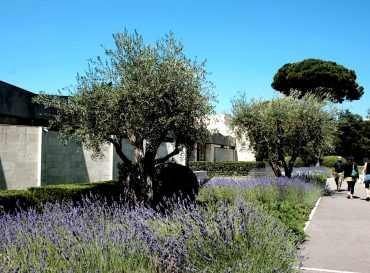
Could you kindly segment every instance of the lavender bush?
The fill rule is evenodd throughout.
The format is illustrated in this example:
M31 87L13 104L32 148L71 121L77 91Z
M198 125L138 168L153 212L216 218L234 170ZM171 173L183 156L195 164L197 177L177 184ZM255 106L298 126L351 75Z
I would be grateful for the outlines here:
M41 211L31 209L14 214L0 213L0 272L150 272L295 272L292 266L298 263L298 241L293 228L282 221L293 217L301 205L310 207L322 193L322 187L309 177L318 173L309 168L297 172L292 179L275 177L242 179L238 178L213 178L200 190L198 203L191 203L169 199L163 209L155 210L139 206L131 207L122 203L109 204L93 197L85 198L78 204L45 204ZM301 230L301 221L296 229ZM269 204L260 206L254 203Z
M320 195L321 197L323 189L315 183L313 183L303 177L294 177L290 178L284 177L265 177L263 178L212 178L203 188L200 192L198 197L200 201L209 201L226 200L231 202L235 200L254 201L259 201L264 203L268 202L283 201L288 201L293 204L302 203L312 207Z
M292 178L282 177L240 178L212 178L201 190L197 200L208 204L222 200L230 203L234 203L239 201L257 203L261 205L268 213L278 219L297 235L299 243L305 241L305 235L303 228L311 210L319 197L324 193L325 187L325 183L328 173L327 169L309 168L298 168Z
M217 202L201 208L198 208L185 218L182 210L175 210L179 213L173 213L170 218L170 222L180 223L180 234L186 238L186 252L187 267L182 269L182 273L186 269L191 272L294 272L291 266L297 262L297 255L296 238L287 228L275 219L264 212L258 207L241 202L233 204L222 202Z
M46 204L41 213L31 209L12 215L3 213L0 217L0 272L209 272L292 272L291 267L297 260L297 249L294 236L280 223L259 209L241 202L231 206L221 202L208 206L185 205L172 202L172 211L160 212L140 207L130 208L117 202L112 205L86 197L80 205L64 204Z

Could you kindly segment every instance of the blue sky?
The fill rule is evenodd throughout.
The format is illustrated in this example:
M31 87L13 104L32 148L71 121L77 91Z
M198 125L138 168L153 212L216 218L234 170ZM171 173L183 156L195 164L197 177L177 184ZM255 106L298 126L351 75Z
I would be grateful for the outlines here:
M207 61L206 69L212 73L208 78L214 83L219 102L216 107L217 112L229 111L231 106L230 100L241 91L252 97L269 99L277 95L271 87L272 77L280 67L286 63L300 61L307 58L317 58L336 62L356 71L358 83L365 88L365 95L358 101L346 102L338 106L365 117L370 104L370 0L258 0L254 1L240 0L221 1L217 0L135 0L130 1L108 0L101 1L89 0L60 1L40 0L14 0L10 1L2 0L0 5L0 80L7 82L33 92L45 91L49 93L55 93L64 87L75 83L76 74L85 72L88 59L105 55L102 46L109 48L113 47L112 34L127 28L129 32L138 31L147 43L153 43L171 30L176 38L184 43L187 56Z

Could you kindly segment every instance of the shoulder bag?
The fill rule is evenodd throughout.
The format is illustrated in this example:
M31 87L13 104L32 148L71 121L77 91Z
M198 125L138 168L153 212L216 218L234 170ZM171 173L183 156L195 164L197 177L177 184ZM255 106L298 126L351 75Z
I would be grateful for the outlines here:
M355 170L354 165L353 163L351 175L353 177L357 177L358 176L358 172Z
M364 182L366 182L370 181L370 174L365 174L367 173L367 169L369 166L369 162L367 162L366 165L364 172L365 173L364 178Z

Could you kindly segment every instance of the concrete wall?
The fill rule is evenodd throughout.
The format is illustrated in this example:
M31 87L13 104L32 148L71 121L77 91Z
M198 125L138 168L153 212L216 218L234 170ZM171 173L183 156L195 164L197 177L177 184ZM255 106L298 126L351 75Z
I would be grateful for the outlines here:
M37 127L13 125L0 125L0 189L24 189L28 187L52 184L86 182L91 182L109 180L113 179L113 148L110 144L104 147L104 153L102 158L94 159L91 158L91 152L85 149L78 143L73 143L66 146L59 141L57 132L49 131L44 131L41 127Z
M135 160L134 152L134 148L130 143L128 139L124 139L122 143L123 151L126 157L133 161ZM113 179L117 180L119 175L118 176L118 171L117 164L122 162L122 161L117 154L115 148L112 147L113 155L113 160L112 164L113 174L112 173Z
M48 119L47 114L50 114L50 110L45 109L41 106L37 104L32 102L32 98L36 96L36 94L12 85L2 81L0 81L0 124L27 125L31 125L46 126L48 123Z
M58 132L52 131L42 131L42 160L41 169L42 173L41 180L41 185L52 184L68 183L91 182L108 180L112 180L112 165L113 157L112 152L112 148L109 144L103 147L104 150L103 157L92 160L91 157L91 152L83 148L81 144L77 143L71 143L66 146L58 140Z
M172 152L173 152L174 148L175 148L174 143L168 142L162 142L160 146L157 153L156 157L159 158L161 158ZM186 164L186 154L185 150L183 150L178 154L170 159L179 164L184 165Z
M36 186L40 185L40 171L41 167L39 163L41 156L41 147L40 143L41 133L41 127L20 126L0 125L0 189L23 189L32 186Z
M58 140L58 132L45 130L41 127L24 126L16 125L0 125L0 189L24 189L33 186L38 186L52 184L90 182L102 181L114 179L118 179L117 163L121 161L112 145L107 145L103 147L103 157L92 159L91 152L84 148L78 143L71 143L66 146ZM123 140L123 152L129 159L134 160L134 150L132 145L127 140ZM162 143L158 152L157 157L162 157L173 151L174 148L172 143ZM185 150L178 155L173 157L174 161L180 164L185 164Z
M0 125L0 189L23 189L32 186L37 186L49 184L91 182L118 179L117 163L121 161L117 155L113 145L105 145L103 158L91 159L91 153L79 144L75 143L65 146L59 141L57 132L44 130L40 127L17 125ZM246 149L243 151L241 145L237 145L237 152L231 149L224 149L220 145L210 144L206 144L205 159L210 162L227 160L254 161L254 155ZM156 157L162 157L173 151L174 148L173 143L167 142L161 144ZM126 139L123 143L123 152L129 159L134 160L134 149ZM172 158L175 162L185 165L186 157L186 152L184 151Z
M206 151L205 160L210 162L214 162L215 160L215 149L217 148L221 148L221 145L211 144L206 144Z

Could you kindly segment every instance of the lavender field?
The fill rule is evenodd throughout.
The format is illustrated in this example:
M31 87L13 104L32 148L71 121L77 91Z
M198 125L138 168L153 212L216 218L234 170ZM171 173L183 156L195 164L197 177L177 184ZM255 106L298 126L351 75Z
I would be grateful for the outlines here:
M198 203L188 204L171 200L167 210L161 212L139 206L131 208L124 204L114 203L109 205L92 197L86 198L79 204L45 204L41 213L34 210L22 211L12 215L3 213L0 216L0 272L231 272L295 272L294 266L298 263L298 247L299 241L290 228L260 205L261 200L278 200L283 199L294 204L300 201L308 205L322 193L318 184L302 177L288 179L282 178L238 179L211 179L200 192Z

